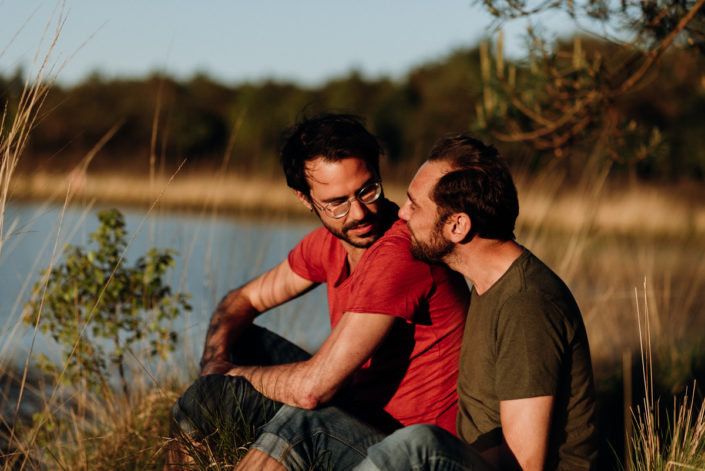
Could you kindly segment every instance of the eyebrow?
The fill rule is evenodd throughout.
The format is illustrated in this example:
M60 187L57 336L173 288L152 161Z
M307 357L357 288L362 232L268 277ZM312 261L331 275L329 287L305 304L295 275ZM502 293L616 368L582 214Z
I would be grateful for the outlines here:
M417 205L417 202L415 200L408 191L406 193L407 197L413 204Z
M321 200L321 203L333 203L337 201L344 201L350 198L347 196L337 196L339 197L334 197L326 199ZM364 183L357 189L353 192L355 196L361 190L372 183L373 183L379 180L373 176Z

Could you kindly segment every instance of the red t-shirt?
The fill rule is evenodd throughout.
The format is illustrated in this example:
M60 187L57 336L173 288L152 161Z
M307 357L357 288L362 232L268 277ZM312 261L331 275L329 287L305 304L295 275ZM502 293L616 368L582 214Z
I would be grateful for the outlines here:
M326 283L331 323L334 328L344 313L365 313L384 314L402 318L405 322L397 322L390 333L368 361L354 374L350 388L356 404L371 410L383 409L404 425L423 423L436 424L455 434L456 430L457 401L456 386L460 348L469 300L467 285L461 276L443 266L428 264L415 259L410 253L410 235L404 222L398 219L385 234L366 250L353 273L349 273L347 253L339 240L322 226L309 234L290 252L288 260L293 271L303 278L319 283Z

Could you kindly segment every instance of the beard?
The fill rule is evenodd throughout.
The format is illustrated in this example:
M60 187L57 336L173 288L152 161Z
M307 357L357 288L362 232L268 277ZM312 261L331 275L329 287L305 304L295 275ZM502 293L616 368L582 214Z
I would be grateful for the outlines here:
M357 221L353 221L346 224L341 228L333 227L327 223L325 219L315 209L315 211L324 227L336 237L341 240L346 242L354 247L364 249L368 248L377 240L382 236L381 231L382 225L380 222L381 213L369 213L362 219ZM366 234L362 236L348 233L349 231L368 224L372 224L372 229Z
M410 227L409 230L412 236L410 250L414 257L422 261L429 263L442 263L445 256L452 252L454 247L454 243L445 239L442 233L442 221L438 220L433 229L428 241L422 241L416 238Z

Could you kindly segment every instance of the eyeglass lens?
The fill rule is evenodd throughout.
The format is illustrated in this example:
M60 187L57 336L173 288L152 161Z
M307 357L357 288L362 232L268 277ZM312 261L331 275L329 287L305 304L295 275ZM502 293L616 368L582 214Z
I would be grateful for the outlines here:
M381 185L378 181L362 188L355 197L363 203L368 204L373 202L378 198L381 193ZM337 218L345 216L350 209L351 199L336 205L327 205L324 209L332 216Z

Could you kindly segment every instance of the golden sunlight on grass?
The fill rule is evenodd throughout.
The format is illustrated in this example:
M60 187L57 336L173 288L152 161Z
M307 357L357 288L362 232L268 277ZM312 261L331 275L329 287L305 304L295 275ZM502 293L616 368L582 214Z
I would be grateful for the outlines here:
M172 182L165 176L158 176L152 181L145 175L94 174L75 171L68 175L45 173L14 175L10 192L15 200L62 201L70 187L75 199L81 201L93 200L124 205L148 206L158 200L162 208L217 209L227 212L251 212L305 214L307 210L301 205L282 178L269 179L244 175L192 174L176 175ZM705 198L668 188L639 185L603 189L596 195L590 195L580 188L558 191L544 184L546 178L519 179L520 210L519 227L532 228L540 227L567 233L581 231L626 235L657 236L691 236L705 234ZM405 197L406 183L387 182L384 189L389 198L401 204Z

